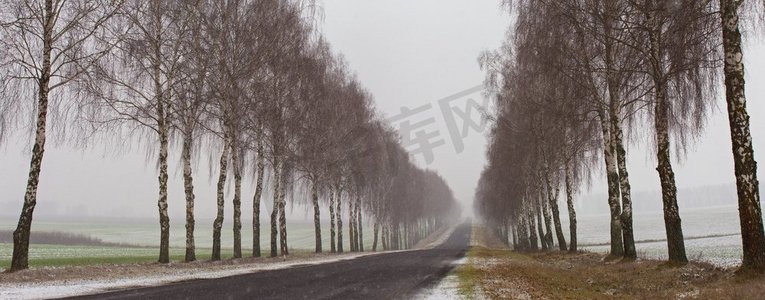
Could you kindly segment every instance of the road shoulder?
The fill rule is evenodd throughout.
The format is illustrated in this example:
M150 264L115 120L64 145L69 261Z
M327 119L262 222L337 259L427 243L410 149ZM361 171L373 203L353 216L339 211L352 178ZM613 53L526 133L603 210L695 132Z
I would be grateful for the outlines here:
M523 253L497 247L485 238L492 233L474 226L474 241L467 255L467 262L453 271L459 279L460 298L465 299L610 299L617 298L636 299L681 299L688 298L711 299L759 299L765 291L765 279L760 275L736 274L734 270L717 267L710 264L693 262L683 266L669 266L664 261L640 260L633 262L606 261L603 254L584 252L571 253L558 251Z

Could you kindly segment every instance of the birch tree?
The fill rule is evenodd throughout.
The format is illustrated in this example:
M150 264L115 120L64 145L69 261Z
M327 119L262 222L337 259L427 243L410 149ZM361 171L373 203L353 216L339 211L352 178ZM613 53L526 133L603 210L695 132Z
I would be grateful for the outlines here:
M102 29L112 18L123 3L119 1L57 1L51 0L41 1L26 0L22 1L1 1L0 5L4 8L0 15L0 47L4 48L1 68L3 96L13 96L0 98L0 124L0 133L5 134L9 131L7 126L20 122L31 124L34 129L34 140L22 209L17 226L13 233L14 247L10 270L15 271L28 268L29 240L33 215L37 202L37 192L49 126L49 112L65 111L67 106L74 105L77 94L70 89L71 84L86 78L85 74L108 53L119 37ZM94 45L95 40L107 40L106 44Z
M632 6L643 15L636 18L638 34L633 35L634 48L641 49L638 53L644 56L646 61L646 74L651 80L650 86L653 99L651 103L658 165L657 170L661 183L665 225L667 234L669 261L679 263L687 262L680 217L677 204L675 177L671 161L671 137L675 137L675 147L681 150L697 133L703 127L710 100L714 98L717 76L717 40L713 34L717 29L711 1L667 1L649 0Z
M257 71L258 63L256 38L258 32L254 20L253 8L248 2L230 1L212 5L210 13L207 17L207 29L211 37L211 51L215 56L216 68L212 71L215 76L212 85L212 96L216 101L215 109L211 112L220 123L217 134L221 139L224 150L223 156L230 155L231 169L233 176L234 193L232 201L233 211L233 254L236 259L242 257L241 233L241 191L245 150L245 135L246 129L244 123L249 94L245 90L249 85L251 74ZM224 162L222 157L218 196L218 213L214 227L214 259L219 259L220 233L222 229L224 194L221 188L225 186Z
M199 128L205 126L203 119L204 113L208 104L207 98L209 90L207 83L208 70L210 61L205 54L209 48L205 41L207 36L203 35L203 9L198 1L189 1L182 7L188 15L191 34L187 35L182 43L183 53L176 82L172 87L172 94L176 96L170 104L170 108L174 112L171 124L173 130L181 134L181 154L184 190L186 203L186 248L184 261L189 262L196 260L194 232L195 228L194 207L196 197L194 191L193 158L198 156L201 138Z
M184 43L191 33L193 14L189 13L184 1L129 1L120 10L121 19L129 30L122 41L108 54L112 58L107 62L100 63L90 76L94 81L87 90L95 100L87 106L91 121L99 128L120 130L119 126L131 128L130 133L144 133L150 144L156 141L159 173L159 198L157 202L159 214L160 232L160 246L159 263L169 263L169 217L167 212L168 152L172 116L172 104L177 97L174 92L180 81L180 64L184 59Z
M719 4L721 33L723 49L723 69L727 109L730 128L738 199L739 213L742 234L743 254L742 267L758 270L765 270L765 233L763 229L762 216L757 168L750 129L750 118L746 106L744 67L743 59L741 26L742 20L740 12L748 10L761 13L760 1L726 0L720 0Z

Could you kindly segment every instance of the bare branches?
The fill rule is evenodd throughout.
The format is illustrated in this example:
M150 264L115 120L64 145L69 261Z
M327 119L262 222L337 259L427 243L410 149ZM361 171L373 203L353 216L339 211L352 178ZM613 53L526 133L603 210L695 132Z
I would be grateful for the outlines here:
M22 247L30 225L49 109L55 123L70 126L63 118L75 116L88 142L117 143L122 146L137 142L146 145L158 160L158 209L160 224L160 263L169 262L168 157L173 145L180 145L186 203L186 261L195 260L193 171L200 152L217 153L223 148L219 163L218 216L214 235L220 234L227 195L225 189L231 177L234 187L234 254L241 257L241 185L245 176L258 176L252 216L258 220L266 166L274 176L272 235L279 234L281 254L287 255L285 210L287 199L294 203L303 199L294 190L309 189L318 224L319 197L329 193L348 204L353 251L363 249L362 234L363 216L371 216L378 229L382 225L386 247L405 248L413 245L422 233L432 231L456 214L456 203L446 183L434 173L414 168L394 132L375 111L372 97L338 54L334 53L319 31L317 5L312 1L274 0L221 1L199 0L148 1L128 0L91 1L84 0L34 1L1 1L0 22L0 140L23 123L36 123L32 170L19 235ZM27 258L14 259L14 268L25 268ZM259 222L253 223L253 234L259 234ZM220 242L216 240L213 252L219 254ZM253 255L260 255L260 249L253 249ZM256 166L250 172L244 166Z
M602 150L608 182L608 202L611 212L611 255L631 260L636 258L632 228L632 199L626 157L630 139L624 132L640 135L645 131L641 125L650 119L657 155L659 176L662 187L670 259L681 263L686 261L676 200L674 176L669 155L672 136L676 143L672 145L679 155L701 131L719 86L721 57L719 13L716 8L717 1L503 1L517 18L505 46L499 51L483 53L479 62L487 70L486 87L497 95L497 110L487 155L489 161L477 192L478 206L486 218L497 226L514 222L514 240L526 249L537 247L534 219L541 215L534 195L541 185L539 177L555 178L564 175L568 206L573 209L572 195L580 184L587 184L591 167L595 165ZM539 237L542 247L547 247L546 235L541 228ZM548 198L557 198L558 190L547 189ZM554 214L557 200L550 203ZM572 222L572 237L576 231Z

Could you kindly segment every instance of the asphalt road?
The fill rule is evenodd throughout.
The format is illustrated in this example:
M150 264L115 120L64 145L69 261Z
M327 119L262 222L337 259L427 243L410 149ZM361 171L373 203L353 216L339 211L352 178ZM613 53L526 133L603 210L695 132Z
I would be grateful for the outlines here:
M396 252L362 257L354 259L317 265L298 266L285 269L258 272L215 279L186 281L162 286L131 289L73 298L71 299L406 299L443 278L453 267L452 262L462 257L468 248L470 237L470 224L466 223L458 226L450 237L441 245L433 249Z

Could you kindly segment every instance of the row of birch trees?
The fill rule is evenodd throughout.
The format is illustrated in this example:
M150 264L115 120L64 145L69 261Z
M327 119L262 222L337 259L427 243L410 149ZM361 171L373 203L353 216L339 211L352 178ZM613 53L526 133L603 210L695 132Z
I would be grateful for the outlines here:
M158 167L159 263L170 262L170 219L168 213L168 156L172 150L180 153L186 213L185 262L196 260L194 202L215 201L217 209L213 227L212 260L221 260L221 237L226 202L233 206L233 258L242 257L242 196L253 196L251 256L261 256L261 214L270 214L270 256L288 255L286 213L288 200L313 207L317 253L323 251L320 209L330 207L330 252L344 252L343 219L348 221L348 251L363 251L363 217L374 226L374 249L398 249L409 247L456 215L456 203L448 186L438 174L415 167L400 144L398 135L374 109L372 97L338 54L334 54L318 29L317 4L307 0L4 0L0 2L0 69L2 88L0 96L0 138L32 128L34 137L28 181L18 225L15 231L11 271L28 268L30 234L46 140L51 133L65 142L107 143L122 146L135 143L145 146ZM199 196L194 189L200 157L211 156L216 173L217 194ZM253 183L253 195L242 195L242 184ZM264 201L272 201L271 212L260 212ZM273 199L264 199L268 191ZM233 194L226 191L233 184Z
M497 106L487 154L488 160L477 190L476 209L520 250L553 249L556 242L560 250L577 251L574 197L581 188L588 185L596 170L605 170L610 214L610 257L630 261L636 258L630 179L626 162L628 142L625 131L639 139L648 135L657 163L656 169L661 189L669 262L682 263L688 262L677 202L677 191L671 158L672 152L682 155L687 145L702 132L708 115L724 90L729 119L736 180L743 246L743 267L765 270L765 244L755 163L744 91L744 70L741 32L744 27L756 30L757 16L761 15L763 3L755 1L727 0L650 0L540 1L513 0L504 2L515 19L503 48L482 54L480 61L487 73L486 87L496 94ZM570 239L567 246L560 220L559 194L564 195L568 209Z

